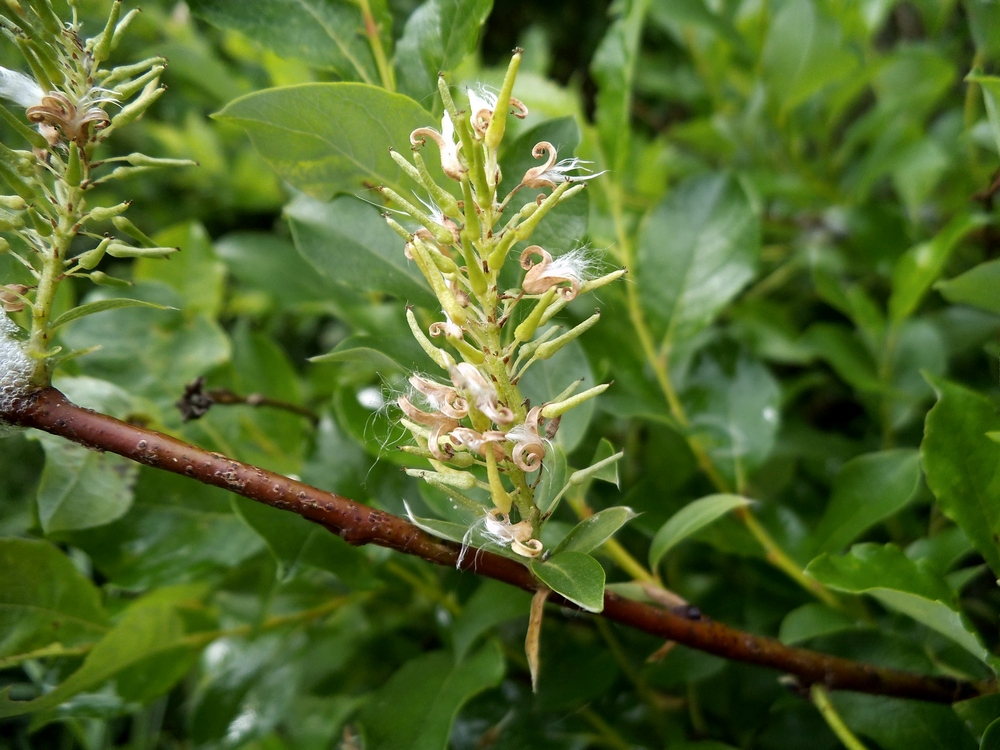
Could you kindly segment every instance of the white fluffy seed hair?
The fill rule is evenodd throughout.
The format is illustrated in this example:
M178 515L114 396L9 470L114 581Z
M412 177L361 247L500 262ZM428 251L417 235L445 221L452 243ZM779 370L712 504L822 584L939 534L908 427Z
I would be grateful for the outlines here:
M30 386L30 379L33 369L33 362L23 350L23 345L15 336L19 329L4 313L0 311L0 412L9 410L15 402ZM13 430L0 419L0 437Z

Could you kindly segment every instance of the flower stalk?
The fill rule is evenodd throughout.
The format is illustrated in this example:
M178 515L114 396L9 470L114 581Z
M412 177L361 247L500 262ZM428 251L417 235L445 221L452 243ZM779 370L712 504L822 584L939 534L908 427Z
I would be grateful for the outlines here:
M522 52L515 50L498 96L483 88L469 90L467 110L459 110L444 77L438 81L445 112L439 128L421 127L411 133L412 161L396 150L391 157L427 196L411 199L385 187L380 191L408 220L386 216L388 224L405 239L404 254L417 265L436 297L445 318L422 326L412 308L406 318L418 343L445 374L440 382L418 374L410 379L415 391L397 398L414 443L407 451L427 457L435 471L409 470L436 487L447 486L450 498L461 495L460 507L476 508L486 536L524 559L537 557L544 551L539 536L543 515L535 501L535 490L550 457L561 414L604 391L601 385L572 398L570 387L543 404L528 404L517 384L531 364L549 358L598 321L598 313L556 338L554 328L539 332L542 323L591 284L587 254L579 250L556 257L540 245L522 246L553 208L585 188L581 177L567 174L585 164L574 159L556 163L556 148L545 141L533 148L533 157L545 161L527 172L505 197L498 193L503 179L498 157L510 116L524 118L528 109L512 95ZM424 162L427 142L432 140L449 185L434 184ZM505 289L499 280L514 250L521 281L516 289ZM603 284L621 275L619 271L603 280ZM524 205L513 205L516 196Z
M60 282L71 277L84 277L101 284L126 285L97 269L104 257L163 257L177 248L160 248L124 216L128 202L109 207L88 206L89 192L99 184L153 168L193 164L182 160L162 160L140 154L95 161L95 151L118 129L140 118L166 89L159 84L165 60L156 57L131 65L108 69L103 64L114 51L137 10L122 15L122 0L114 1L106 24L97 36L85 40L74 6L72 20L64 25L48 0L7 2L7 15L0 15L0 32L20 50L30 75L0 67L0 97L12 103L13 111L1 106L2 117L31 150L19 150L0 144L0 179L15 195L0 197L0 230L16 235L18 243L3 239L34 278L31 285L3 285L7 293L17 286L17 306L30 310L29 334L23 349L34 364L30 379L31 386L47 386L60 347L55 346L51 312ZM91 227L110 220L118 231L136 241L139 246Z

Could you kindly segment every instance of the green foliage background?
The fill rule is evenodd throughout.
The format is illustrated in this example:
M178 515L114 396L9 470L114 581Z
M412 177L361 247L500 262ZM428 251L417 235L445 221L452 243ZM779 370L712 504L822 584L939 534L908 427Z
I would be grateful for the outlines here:
M60 342L70 348L102 347L64 366L55 383L75 401L400 514L405 501L431 516L446 504L402 475L391 414L371 406L410 370L427 368L402 316L406 302L432 307L434 299L379 216L366 185L402 181L387 147L404 148L411 129L437 121L436 72L448 69L455 83L498 82L514 42L527 49L516 93L533 112L501 155L504 174L517 179L542 136L608 170L536 240L555 253L587 242L609 267L627 265L628 281L600 290L602 321L539 377L615 382L610 391L560 431L556 453L585 466L606 438L625 449L619 482L587 485L547 528L556 540L575 520L572 509L628 505L640 514L617 537L631 554L713 619L830 653L915 671L989 679L997 663L1000 556L1000 418L997 413L1000 252L993 187L1000 161L1000 5L994 0L786 0L782 2L667 0L552 5L476 0L370 1L384 50L396 64L389 78L363 33L362 4L345 0L148 2L119 60L167 56L169 93L118 148L200 161L200 167L114 184L115 200L133 199L136 224L163 228L156 241L184 248L168 262L137 261L108 269L135 282L128 296L177 308L112 310L65 325ZM40 434L18 434L0 442L0 680L0 716L32 711L0 722L0 748L386 748L834 748L840 745L814 707L767 672L678 647L650 661L662 644L643 634L555 610L545 616L539 693L533 696L522 651L529 597L523 592L376 549L357 549L300 518ZM949 707L837 693L833 705L866 746L893 749L974 748L1000 713L996 695ZM307 405L321 417L316 427L296 414L242 406L216 407L203 420L183 425L173 403L198 375L211 385ZM797 573L771 565L736 495L753 499L752 512ZM66 284L57 312L116 293ZM598 550L611 584L627 584L636 573ZM325 84L330 80L396 86L400 94ZM23 269L0 255L0 280L19 281ZM370 101L380 105L378 130L356 112ZM592 312L589 302L569 306L565 320L579 322ZM97 20L107 3L80 3ZM0 63L16 68L14 51L2 49Z

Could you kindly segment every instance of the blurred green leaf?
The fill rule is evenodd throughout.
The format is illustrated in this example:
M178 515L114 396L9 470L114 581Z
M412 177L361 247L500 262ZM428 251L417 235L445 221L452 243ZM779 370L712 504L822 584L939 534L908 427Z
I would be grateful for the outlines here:
M562 551L552 555L543 562L533 560L530 565L532 571L541 582L554 591L587 611L598 612L603 611L604 597L605 571L600 563L591 556L578 551Z
M1000 77L981 75L973 72L965 79L971 83L978 83L982 89L985 107L997 150L1000 151Z
M627 0L611 10L619 14L611 24L594 55L590 69L598 88L595 111L595 121L605 166L612 171L613 179L620 180L627 159L631 138L630 110L631 106L633 82L644 20L651 0Z
M897 324L914 312L923 296L940 275L954 248L969 231L984 224L984 218L980 216L960 215L951 220L945 228L931 240L917 245L905 253L897 262L893 272L893 290L889 302L889 312L893 322Z
M370 750L417 750L443 748L447 745L451 727L460 708L476 695L499 684L504 674L504 659L498 643L492 640L479 651L456 664L450 654L439 652L424 655L405 664L376 693L366 705L360 716Z
M397 185L402 172L389 155L388 147L404 148L413 129L434 124L432 117L410 98L369 85L358 83L316 83L269 89L249 94L232 101L214 117L238 125L246 130L254 146L273 169L292 185L318 200L328 200L338 193L351 193L383 184Z
M845 78L857 67L858 59L845 45L841 30L836 22L822 14L813 0L800 0L784 4L773 18L761 55L762 71L770 93L781 104L784 111L794 108L827 85Z
M303 196L292 202L285 210L298 250L315 269L334 283L359 290L389 293L402 300L435 309L439 304L417 267L406 259L401 238L386 225L374 208L353 197L343 196L329 203L323 203Z
M837 692L830 697L838 712L851 729L864 736L869 737L885 750L974 750L976 744L963 723L948 706L883 697Z
M835 552L843 549L867 529L897 512L907 505L915 496L921 476L918 451L914 449L897 449L862 455L844 464L835 480L831 497L815 532L816 550L822 552Z
M174 669L165 663L166 672L155 676L157 683L154 695L167 689L190 667L181 659L195 648L186 640L183 623L174 604L153 598L132 604L117 623L92 649L80 667L51 691L30 701L11 701L9 686L0 692L0 717L8 717L49 710L81 691L92 689L128 670L142 669L144 665L168 654ZM184 669L178 673L178 665Z
M928 484L943 512L963 529L996 574L1000 574L1000 546L997 541L1000 530L1000 445L990 440L986 433L1000 429L1000 419L991 400L961 386L942 380L931 381L938 394L938 402L927 415L924 438L921 447L921 458Z
M971 305L1000 315L1000 260L993 260L981 264L958 276L948 280L938 282L934 287L951 303Z
M651 569L655 569L666 554L677 544L720 518L734 509L750 505L751 501L741 496L726 494L714 494L699 499L687 504L667 521L656 533L650 545L649 560Z
M421 102L425 101L437 91L437 79L440 72L450 72L475 50L481 28L493 7L493 0L426 0L408 19L396 48L396 69L401 91Z
M868 593L885 605L911 617L954 641L985 663L992 660L975 631L962 620L949 586L926 565L909 559L894 545L861 544L853 546L846 556L834 556L824 553L809 564L805 572L830 588L851 593Z
M686 341L711 323L716 316L753 276L760 251L759 225L743 189L731 177L715 174L690 179L677 186L645 219L640 234L635 271L644 308L654 323L654 335L663 339L667 348Z
M92 582L78 571L68 557L53 545L39 540L21 539L0 539L0 567L5 573L0 579L0 657L27 653L52 643L70 646L99 639L108 629L108 617L102 604L100 594Z
M220 28L241 32L262 46L282 56L300 59L314 66L331 70L341 79L375 84L379 82L377 67L365 30L365 22L360 6L348 0L256 0L248 5L238 0L192 0L191 7L193 12Z
M451 631L456 658L459 662L464 659L469 649L480 635L497 625L516 618L527 618L532 596L527 592L493 580L488 579L482 581L456 617Z

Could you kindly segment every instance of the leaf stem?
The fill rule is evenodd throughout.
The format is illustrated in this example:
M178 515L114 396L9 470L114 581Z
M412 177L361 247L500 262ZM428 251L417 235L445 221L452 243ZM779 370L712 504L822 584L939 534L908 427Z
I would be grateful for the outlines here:
M669 349L665 348L657 354L638 296L637 285L631 284L626 287L628 312L645 354L667 403L671 415L693 454L699 467L719 493L728 493L733 491L697 437L690 430L690 422L671 380L669 369ZM821 583L804 575L801 568L780 546L746 507L738 509L737 516L763 548L768 561L822 601L838 609L844 608L838 598ZM623 263L628 266L634 262L634 249L625 224L620 185L609 180L605 184L614 224L619 251Z
M383 88L391 92L396 92L396 83L393 69L388 60L382 41L379 28L371 11L369 0L358 0L365 26L365 33L369 41L379 72Z
M847 750L867 750L866 747L846 725L829 699L827 691L820 684L813 684L810 689L810 698L830 728Z

